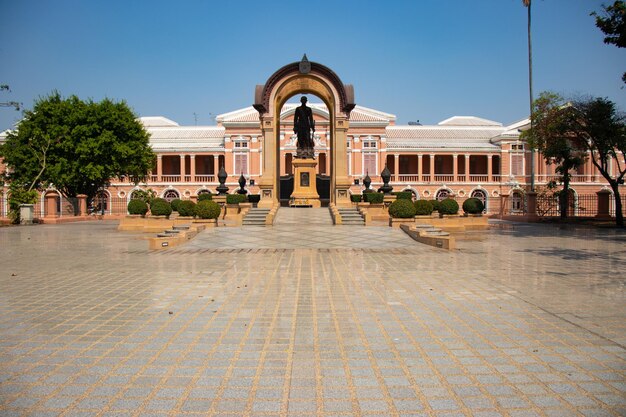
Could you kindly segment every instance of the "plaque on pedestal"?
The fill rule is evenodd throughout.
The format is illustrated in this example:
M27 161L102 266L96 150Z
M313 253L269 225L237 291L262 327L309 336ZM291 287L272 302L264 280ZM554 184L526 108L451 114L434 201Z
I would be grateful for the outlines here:
M294 159L292 163L294 170L294 190L290 198L290 206L297 207L321 207L321 204L318 192L316 186L316 170L317 162L315 159L307 158L305 159Z

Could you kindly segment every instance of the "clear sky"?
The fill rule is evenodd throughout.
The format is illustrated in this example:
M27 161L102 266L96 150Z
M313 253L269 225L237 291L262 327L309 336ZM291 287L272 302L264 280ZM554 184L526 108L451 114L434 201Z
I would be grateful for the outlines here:
M255 85L264 83L275 70L306 55L309 59L332 68L346 84L353 84L357 104L395 114L400 125L418 119L425 124L434 124L453 115L475 115L507 124L528 116L527 16L521 0L414 0L398 1L338 0L276 1L268 0L176 1L154 0L0 0L0 84L10 84L12 93L0 92L0 101L19 101L31 109L35 99L56 89L64 96L75 94L82 98L126 100L139 116L165 116L183 124L200 124L215 124L211 116L252 105ZM626 69L626 50L603 44L603 36L588 13L601 8L602 0L533 0L534 88L536 93L548 89L567 95L588 94L610 98L626 111L626 91L620 77ZM11 127L21 114L9 108L0 108L0 130Z

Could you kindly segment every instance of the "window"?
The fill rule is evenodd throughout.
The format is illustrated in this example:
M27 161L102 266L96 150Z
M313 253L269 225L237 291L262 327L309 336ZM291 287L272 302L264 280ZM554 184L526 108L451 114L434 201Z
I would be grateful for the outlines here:
M511 174L515 176L523 176L524 174L524 155L520 153L512 153L511 156Z
M442 189L438 191L436 195L436 200L441 201L449 197L451 193L450 194L450 190L446 189Z
M234 143L234 147L237 148L248 148L248 142L246 141L235 141Z
M376 149L377 147L377 142L374 140L363 140L362 143L362 147L365 149Z
M248 173L248 154L246 153L235 153L234 156L234 174L237 175L242 174L247 175Z
M513 144L511 148L513 150L523 151L524 149L524 145L522 144Z
M375 153L363 153L363 174L365 174L378 175L377 170L377 159L376 161L377 154Z
M166 201L171 202L172 200L180 198L180 197L177 191L173 190L168 190L164 192L163 197Z

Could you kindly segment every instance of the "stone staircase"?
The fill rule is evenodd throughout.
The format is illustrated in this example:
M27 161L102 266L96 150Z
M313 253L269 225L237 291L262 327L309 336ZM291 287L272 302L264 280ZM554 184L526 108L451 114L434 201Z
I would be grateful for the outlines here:
M337 208L338 213L341 217L341 224L346 225L354 225L365 226L365 220L359 212L357 208Z
M243 226L266 226L266 219L271 209L265 208L251 208L243 219Z

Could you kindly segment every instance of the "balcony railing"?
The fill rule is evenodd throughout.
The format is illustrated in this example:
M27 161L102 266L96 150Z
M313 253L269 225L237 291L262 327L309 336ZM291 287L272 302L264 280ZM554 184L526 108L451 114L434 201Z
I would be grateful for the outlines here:
M470 182L487 182L488 180L488 175L470 175L469 178L470 178Z
M411 174L399 174L398 177L398 181L403 182L419 182L419 175Z
M164 182L180 182L181 176L179 175L162 175L161 177L161 181Z
M215 182L215 175L208 175L203 174L199 175L195 175L195 182L209 183L214 182Z
M439 174L435 174L434 177L435 182L450 182L454 181L454 175L447 175L449 174L443 175Z

